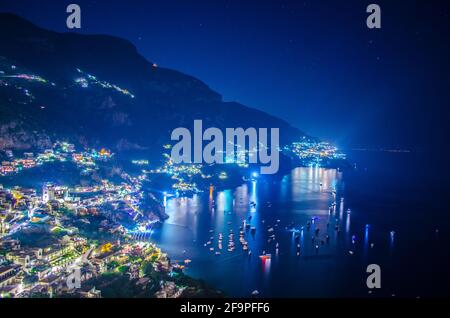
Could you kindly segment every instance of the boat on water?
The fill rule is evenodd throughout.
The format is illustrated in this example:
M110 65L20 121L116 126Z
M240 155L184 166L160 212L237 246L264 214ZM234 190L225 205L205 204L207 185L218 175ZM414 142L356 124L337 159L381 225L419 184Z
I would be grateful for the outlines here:
M258 256L263 260L270 260L271 258L271 254L265 254Z

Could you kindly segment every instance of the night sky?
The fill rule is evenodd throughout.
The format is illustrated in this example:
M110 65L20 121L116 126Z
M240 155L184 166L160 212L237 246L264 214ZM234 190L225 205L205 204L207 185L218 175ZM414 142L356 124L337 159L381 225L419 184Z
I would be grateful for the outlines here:
M308 133L331 141L342 147L386 147L419 148L446 142L448 115L450 104L450 8L449 1L380 1L344 0L340 1L196 0L164 0L90 1L86 0L46 1L0 0L0 11L14 12L42 27L67 33L65 8L70 3L80 4L82 11L82 29L76 32L108 34L126 38L135 44L142 55L161 66L178 70L198 78L223 95L226 101L237 101L280 117ZM371 3L378 3L382 9L382 30L371 30L366 27L366 6Z

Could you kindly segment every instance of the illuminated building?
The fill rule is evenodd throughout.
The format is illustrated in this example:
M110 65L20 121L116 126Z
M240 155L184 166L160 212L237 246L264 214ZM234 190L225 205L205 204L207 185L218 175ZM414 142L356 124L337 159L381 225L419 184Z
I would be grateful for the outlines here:
M0 266L0 288L5 287L12 284L13 283L20 272L20 266L16 265L12 264L14 265Z
M47 184L43 186L43 190L42 199L44 203L48 203L50 201L55 199L55 187L51 184Z

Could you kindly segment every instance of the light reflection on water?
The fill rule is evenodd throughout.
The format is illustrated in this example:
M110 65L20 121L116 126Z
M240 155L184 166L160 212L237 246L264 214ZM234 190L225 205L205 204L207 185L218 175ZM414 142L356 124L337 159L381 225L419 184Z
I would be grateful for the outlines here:
M262 176L254 187L251 182L231 192L230 198L234 203L232 214L214 211L210 207L209 192L199 198L198 204L190 206L188 210L172 202L180 200L168 200L170 218L161 228L155 231L154 238L173 260L193 259L186 272L190 275L201 278L230 296L248 297L256 288L262 296L287 297L354 297L379 295L390 298L392 294L409 297L450 295L447 284L441 284L450 280L448 269L450 262L446 247L450 246L447 188L443 186L441 168L427 167L430 153L418 154L365 153L355 152L351 156L365 162L366 168L345 170L344 174L331 169L299 168L275 184L265 182ZM236 250L230 253L225 250L218 257L203 244L211 237L222 231L225 241L231 228L237 233L243 218L257 228L255 235L244 234L253 256L246 256L235 237ZM366 285L366 266L373 263L382 266L382 289L369 295ZM266 270L259 256L263 249L274 256L270 262L270 270ZM267 226L273 226L280 251L275 255L275 242L268 242ZM248 203L252 200L257 201L255 211L251 213ZM321 241L327 232L331 243L322 245ZM319 217L309 229L305 226L314 216ZM218 192L214 192L211 199L217 207ZM312 243L315 228L319 228L319 237ZM285 228L295 222L296 231L292 232ZM352 234L356 237L355 244L349 245ZM347 221L346 208L351 208L351 215ZM329 205L335 199L337 204L330 210ZM315 255L315 246L319 243L319 253ZM297 245L302 253L297 257ZM345 189L345 200L340 200ZM281 223L275 227L279 218ZM391 237L390 231L396 231ZM334 230L337 225L340 231Z
M369 234L370 226L368 223L365 228L364 239L364 256L366 259L368 255L369 241Z
M383 289L375 294L391 297L394 293L400 295L400 291L413 297L424 295L420 292L427 287L430 294L442 292L429 280L438 271L441 276L445 277L448 263L439 246L438 238L443 237L444 228L438 237L435 232L436 227L432 227L432 235L426 234L430 227L423 227L424 221L439 223L443 218L429 216L422 218L424 207L410 202L412 196L423 197L423 192L411 192L411 181L395 184L396 188L388 193L383 189L392 185L392 171L379 171L370 178L362 171L345 171L346 175L332 169L314 168L296 168L279 182L266 181L263 175L255 182L250 182L231 190L219 192L215 191L189 199L180 198L167 200L167 213L171 216L162 226L154 231L152 238L175 261L192 260L186 270L187 274L204 280L212 286L225 292L227 296L249 297L253 290L258 290L263 297L342 297L369 296L366 284L366 266L372 263L381 264L383 271ZM252 254L244 251L239 240L240 227L245 228L244 223L256 228L255 234L246 229L244 237ZM235 251L227 251L230 229L234 232ZM264 251L272 256L270 260L264 261L259 257ZM223 234L222 251L218 247L218 233ZM404 204L392 204L391 197ZM413 284L409 284L407 277L415 277ZM414 254L414 263L410 262L410 256ZM420 276L425 271L431 275ZM409 169L404 175L411 176Z
M151 236L174 261L192 260L187 269L188 274L201 278L232 296L249 296L252 291L256 289L264 296L311 296L329 293L330 286L324 286L319 292L314 285L319 281L335 280L336 271L332 268L333 258L336 254L338 234L334 230L337 212L342 220L343 202L339 209L335 207L330 211L330 206L334 199L333 190L339 190L341 174L333 169L311 168L296 168L291 174L275 184L265 182L264 177L231 190L214 192L211 199L210 193L190 199L178 198L168 200L166 212L170 218ZM244 230L244 238L248 243L249 256L239 241L239 230ZM233 230L235 249L232 253L227 251L230 230ZM221 232L223 236L222 249L218 247L218 236ZM271 259L263 260L258 257L264 253L271 254ZM255 233L245 227L245 223L257 229ZM297 233L289 231L293 223ZM325 239L327 233L330 237L329 245ZM298 244L300 248L300 256L297 256ZM329 266L331 270L325 270L324 266ZM316 256L316 244L319 250ZM350 231L346 227L346 235ZM314 235L317 228L318 236ZM277 242L279 247L277 252L276 246ZM310 222L310 227L305 227Z

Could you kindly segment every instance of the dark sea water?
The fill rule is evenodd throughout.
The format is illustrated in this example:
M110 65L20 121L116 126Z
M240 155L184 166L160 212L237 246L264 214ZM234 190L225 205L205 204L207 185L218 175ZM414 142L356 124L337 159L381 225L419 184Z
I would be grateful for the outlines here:
M280 182L268 182L263 177L234 189L187 198L170 199L167 203L167 212L170 217L151 237L175 261L190 259L186 272L191 276L202 279L231 297L247 297L256 289L264 297L413 297L450 296L450 245L447 169L431 163L426 153L353 152L349 155L357 164L356 168L339 172L333 169L311 168L296 168ZM381 268L381 289L370 291L366 284L368 264L378 264ZM245 231L245 238L252 253L250 257L239 242L239 228L244 220L256 228L256 234ZM234 232L235 251L227 252L228 235L231 228ZM223 233L223 248L217 256L219 233ZM271 260L263 260L259 257L264 251L271 254ZM290 224L295 224L298 234L292 233ZM337 207L330 212L329 207L334 201ZM248 203L252 201L257 202L254 209ZM297 257L297 244L300 244L300 255ZM274 234L276 239L269 241L269 236ZM310 229L305 226L314 219ZM319 235L312 240L318 227ZM328 244L325 238L327 234L331 238ZM334 188L337 192L336 197L331 193ZM340 229L339 234L335 229L336 224Z

